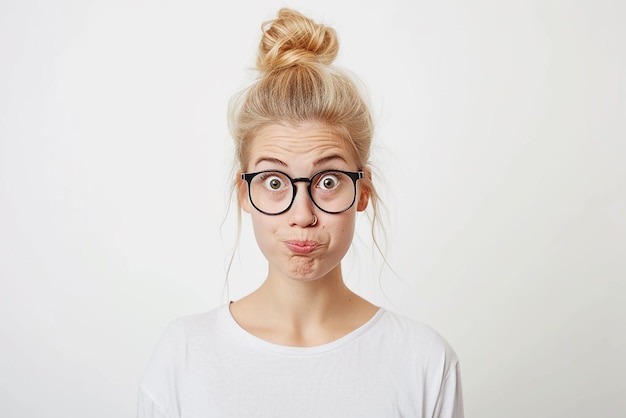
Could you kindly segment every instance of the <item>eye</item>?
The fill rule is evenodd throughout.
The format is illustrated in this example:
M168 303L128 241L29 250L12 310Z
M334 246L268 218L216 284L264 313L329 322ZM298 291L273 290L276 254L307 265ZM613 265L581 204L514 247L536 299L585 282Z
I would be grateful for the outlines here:
M263 183L266 189L275 191L280 190L285 187L285 181L280 177L274 174L269 175L263 179Z
M338 176L335 174L328 173L323 175L318 183L318 187L319 187L325 190L332 190L336 189L339 185L340 182Z

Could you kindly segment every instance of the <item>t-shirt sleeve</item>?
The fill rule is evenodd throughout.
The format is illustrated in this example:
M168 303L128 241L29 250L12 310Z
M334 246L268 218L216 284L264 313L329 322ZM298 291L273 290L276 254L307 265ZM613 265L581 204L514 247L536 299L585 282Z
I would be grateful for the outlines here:
M435 407L433 418L464 418L464 412L462 391L460 369L460 365L454 356L454 360L449 364L443 379L437 401Z
M137 410L137 418L178 418L180 409L178 396L180 384L178 380L179 372L184 362L184 348L185 340L183 323L180 319L170 324L154 351L142 377L139 387Z
M138 396L137 409L137 418L172 418L165 413L161 406L154 401L150 395L148 395L142 387L140 387Z
M423 416L429 418L464 418L464 411L460 369L458 357L453 349L444 338L434 331L430 330L432 337L428 356L426 358L424 381L426 389L424 401L426 406L423 411Z

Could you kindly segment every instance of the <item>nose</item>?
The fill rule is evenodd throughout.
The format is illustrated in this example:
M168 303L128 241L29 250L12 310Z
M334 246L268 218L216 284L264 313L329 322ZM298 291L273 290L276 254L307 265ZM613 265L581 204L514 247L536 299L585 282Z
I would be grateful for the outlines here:
M305 182L294 183L296 188L294 200L292 206L288 212L290 225L296 225L303 227L311 226L315 220L315 206L309 195L307 188L308 184Z

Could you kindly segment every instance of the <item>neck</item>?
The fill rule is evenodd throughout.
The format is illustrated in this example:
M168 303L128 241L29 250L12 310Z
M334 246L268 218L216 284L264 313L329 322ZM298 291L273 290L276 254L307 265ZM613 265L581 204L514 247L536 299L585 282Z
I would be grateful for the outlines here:
M258 298L258 302L266 306L269 312L283 318L296 322L321 321L326 317L330 316L347 303L350 299L355 297L354 293L348 289L344 283L340 264L323 277L313 280L303 281L276 274L270 270L267 278L261 287L254 293Z
M275 274L270 270L267 278L261 287L246 297L232 304L230 308L234 318L244 329L265 340L279 344L293 346L311 346L326 343L346 334L357 328L371 318L377 308L348 289L343 282L340 265L324 276L310 281L299 280Z

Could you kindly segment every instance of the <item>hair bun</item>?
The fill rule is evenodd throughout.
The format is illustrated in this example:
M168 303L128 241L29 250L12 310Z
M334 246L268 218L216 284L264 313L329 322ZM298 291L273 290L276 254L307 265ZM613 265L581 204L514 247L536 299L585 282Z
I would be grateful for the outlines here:
M263 23L263 36L259 46L257 62L257 69L262 73L291 66L318 63L329 65L334 61L339 49L339 44L335 30L315 22L294 10L284 8L279 10L277 19Z

